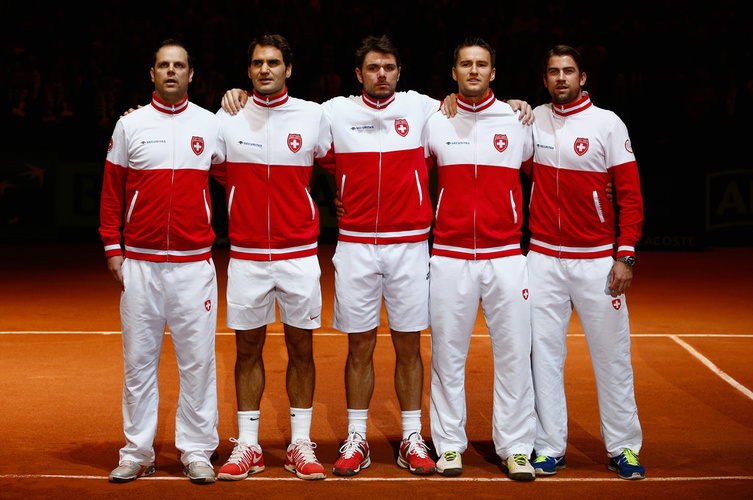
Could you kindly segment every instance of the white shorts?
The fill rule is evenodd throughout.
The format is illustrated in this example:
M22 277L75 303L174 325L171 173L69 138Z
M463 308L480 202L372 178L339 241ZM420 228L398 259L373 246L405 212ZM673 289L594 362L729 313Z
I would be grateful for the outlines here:
M346 242L339 241L332 261L335 268L335 295L333 321L333 328L348 333L369 332L380 325L382 297L387 311L389 327L398 332L417 332L429 327L429 262L428 241L380 245Z
M249 330L276 322L275 299L278 306L282 323L301 329L315 329L321 327L321 314L322 302L320 282L321 271L316 255L302 258L273 261L254 261L231 258L228 267L227 302L227 314L226 323L228 327L237 330Z

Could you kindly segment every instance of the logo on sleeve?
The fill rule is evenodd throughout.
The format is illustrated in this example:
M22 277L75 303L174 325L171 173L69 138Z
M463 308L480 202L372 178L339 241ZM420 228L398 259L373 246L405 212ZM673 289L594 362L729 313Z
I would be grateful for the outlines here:
M206 310L209 311L211 310L212 305L211 300L206 300L204 304Z
M396 131L399 135L403 137L407 136L409 130L409 126L407 120L403 119L396 119L394 125Z
M495 134L493 140L494 146L499 152L503 152L507 149L509 142L506 134Z
M523 289L522 291L522 295L524 299L524 300L528 300L529 296L529 290L527 289Z
M204 141L202 137L194 136L193 136L191 140L191 148L194 153L198 156L203 152L204 148Z
M625 141L625 148L629 153L633 154L632 146L630 141L629 139Z
M612 301L612 305L615 310L620 310L622 304L620 299L615 299Z
M574 150L578 156L583 156L588 150L589 146L589 142L588 138L577 138L574 144Z
M108 147L108 152L109 152L113 149L114 143L113 139L111 137Z
M300 134L290 133L287 139L287 144L290 150L294 153L299 152L302 146L302 138Z

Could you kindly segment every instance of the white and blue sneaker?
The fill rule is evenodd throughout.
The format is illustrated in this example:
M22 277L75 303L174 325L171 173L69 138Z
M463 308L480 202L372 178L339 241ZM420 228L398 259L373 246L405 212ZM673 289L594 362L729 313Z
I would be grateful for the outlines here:
M616 472L621 479L631 480L644 479L645 477L645 468L639 463L637 454L631 450L626 448L621 454L616 457L611 458L607 468L612 471Z
M537 476L548 476L555 475L560 470L566 468L565 457L564 455L557 457L542 455L538 455L532 463Z

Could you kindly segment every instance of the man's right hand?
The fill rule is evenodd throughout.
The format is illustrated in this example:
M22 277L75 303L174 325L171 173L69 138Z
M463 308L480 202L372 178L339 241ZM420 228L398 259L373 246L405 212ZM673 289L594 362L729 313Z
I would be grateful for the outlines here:
M243 90L235 88L235 89L228 90L222 99L222 107L224 111L232 115L237 114L245 105L248 99L248 94Z
M109 270L113 276L120 287L121 291L125 291L122 272L122 265L125 258L121 255L115 255L107 258L107 265Z

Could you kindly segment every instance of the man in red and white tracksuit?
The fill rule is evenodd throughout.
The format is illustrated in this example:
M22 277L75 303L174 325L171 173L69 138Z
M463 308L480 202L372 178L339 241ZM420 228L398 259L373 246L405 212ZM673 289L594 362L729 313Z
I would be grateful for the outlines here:
M403 437L397 464L416 474L434 474L435 468L420 433L423 368L420 351L420 331L428 327L429 258L428 241L432 219L428 174L421 143L421 135L427 120L440 109L440 102L412 91L395 92L400 72L399 54L387 37L368 37L357 53L356 75L363 86L363 95L335 98L323 104L332 131L334 164L322 164L334 174L345 213L339 221L339 240L333 261L335 268L335 297L333 327L349 334L349 348L345 377L348 418L348 438L333 469L335 474L350 476L371 464L366 436L368 410L374 387L373 356L383 297L396 354L395 386L401 410Z
M101 201L101 233L109 268L122 289L120 306L124 360L123 421L126 444L120 451L120 465L109 475L112 482L125 482L154 472L155 455L153 442L157 429L158 405L158 367L166 323L169 328L175 350L180 376L180 393L177 407L175 440L186 473L193 482L203 483L215 481L210 459L218 444L218 416L215 359L215 341L217 310L217 280L211 255L214 237L208 179L211 166L224 161L220 124L215 115L189 102L186 90L193 74L187 52L177 41L167 41L156 53L152 76L155 88L151 104L128 114L118 121L108 150ZM125 260L121 247L124 239Z
M577 52L568 46L557 46L547 54L544 81L554 102L536 108L534 131L535 153L533 164L529 227L532 235L528 255L532 325L532 360L538 422L534 466L538 475L550 475L564 467L568 423L564 384L564 367L566 355L566 336L573 306L577 310L590 351L597 387L602 434L610 461L609 467L625 479L644 478L644 470L637 460L643 440L634 393L628 311L624 293L631 285L636 243L640 236L643 214L638 170L626 127L614 113L596 107L582 88L586 78ZM614 184L619 216L607 198L605 187L610 180Z
M279 308L288 354L288 364L286 385L290 407L291 439L284 468L303 479L322 479L327 475L316 457L310 437L315 379L312 332L321 326L321 272L317 255L317 239L319 235L319 213L309 191L314 160L327 154L331 145L329 126L320 105L288 96L286 81L292 71L292 52L286 39L279 35L265 35L250 42L248 73L254 88L247 104L236 114L219 110L227 149L227 205L231 248L228 270L227 306L227 326L236 330L237 355L235 373L239 434L228 462L219 469L218 479L238 480L265 469L259 444L260 404L266 381L262 355L267 325L276 321L275 302Z
M462 474L461 454L467 449L465 381L466 361L480 299L492 344L494 371L492 435L496 450L511 478L517 480L532 480L536 477L528 459L532 451L536 428L530 362L530 316L527 265L520 246L523 201L519 169L524 161L530 161L533 155L532 129L521 122L508 104L497 100L489 86L495 75L495 52L483 39L466 39L455 50L453 76L458 83L457 115L450 120L439 114L430 119L424 131L425 154L438 165L438 196L431 261L430 306L432 350L431 367L431 429L438 456L437 473L444 475Z

